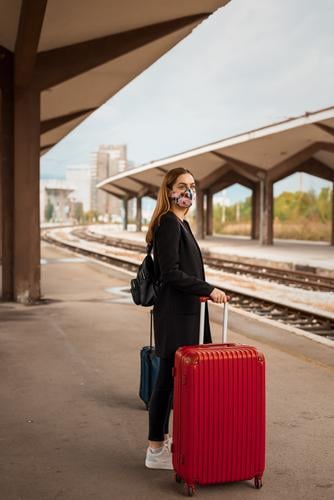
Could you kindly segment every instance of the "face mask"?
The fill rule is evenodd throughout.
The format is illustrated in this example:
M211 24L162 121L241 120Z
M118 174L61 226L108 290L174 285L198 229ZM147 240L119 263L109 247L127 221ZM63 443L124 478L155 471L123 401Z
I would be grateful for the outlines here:
M195 200L196 198L196 192L188 188L185 192L179 193L172 192L171 194L171 198L174 202L175 203L182 208L189 208Z

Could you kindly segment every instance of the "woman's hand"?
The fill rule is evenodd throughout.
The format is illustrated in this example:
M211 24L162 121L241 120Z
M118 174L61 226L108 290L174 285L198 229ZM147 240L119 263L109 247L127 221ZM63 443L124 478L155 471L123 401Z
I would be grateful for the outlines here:
M216 303L227 303L230 297L225 294L222 290L215 288L214 289L210 295L211 300Z

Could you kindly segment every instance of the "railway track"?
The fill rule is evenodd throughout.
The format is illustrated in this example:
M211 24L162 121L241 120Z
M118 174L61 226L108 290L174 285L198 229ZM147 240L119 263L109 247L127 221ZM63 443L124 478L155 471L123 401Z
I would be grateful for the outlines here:
M237 292L228 288L224 287L224 291L231 295L231 305L267 318L280 322L334 341L334 319L322 314L310 312L295 307L282 305L272 300L265 300L261 298L255 297L250 294ZM47 231L42 231L42 239L47 242L70 250L85 256L90 257L135 273L138 268L138 261L133 261L130 259L108 255L96 249L92 250L78 246L76 243L61 240L53 236Z
M299 288L316 291L334 292L334 279L326 276L320 276L307 272L279 269L273 267L233 261L223 258L215 258L207 255L204 249L203 254L204 263L211 268L221 271L242 276L249 276ZM89 232L85 229L80 228L72 231L73 235L80 239L101 243L106 245L144 253L145 251L145 246L139 243L122 240L102 235L96 235Z

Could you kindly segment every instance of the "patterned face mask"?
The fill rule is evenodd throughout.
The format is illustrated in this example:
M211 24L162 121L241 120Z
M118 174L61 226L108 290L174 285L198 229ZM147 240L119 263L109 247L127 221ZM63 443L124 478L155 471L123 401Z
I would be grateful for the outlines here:
M171 192L171 199L179 206L183 208L188 208L192 205L196 198L196 192L189 188L185 190L187 191L180 193Z

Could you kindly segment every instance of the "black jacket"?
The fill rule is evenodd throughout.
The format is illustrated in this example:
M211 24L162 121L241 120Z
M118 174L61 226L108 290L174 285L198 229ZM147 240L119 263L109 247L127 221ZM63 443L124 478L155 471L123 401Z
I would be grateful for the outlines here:
M200 307L199 296L209 296L214 287L206 282L202 257L200 249L187 221L182 222L173 212L169 211L161 217L160 223L155 229L153 241L153 251L156 276L160 278L162 282L153 310L154 316L154 322L155 342L157 354L163 358L173 355L179 346L198 344ZM206 304L205 333L204 339L206 343L212 342Z

